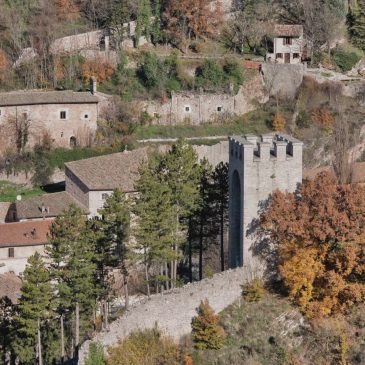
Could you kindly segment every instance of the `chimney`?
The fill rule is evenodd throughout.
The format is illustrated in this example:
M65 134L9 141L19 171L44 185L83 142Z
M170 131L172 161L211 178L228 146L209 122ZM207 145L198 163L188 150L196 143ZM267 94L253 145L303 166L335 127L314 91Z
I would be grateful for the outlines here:
M94 76L93 75L90 79L90 90L93 95L97 92L97 78Z

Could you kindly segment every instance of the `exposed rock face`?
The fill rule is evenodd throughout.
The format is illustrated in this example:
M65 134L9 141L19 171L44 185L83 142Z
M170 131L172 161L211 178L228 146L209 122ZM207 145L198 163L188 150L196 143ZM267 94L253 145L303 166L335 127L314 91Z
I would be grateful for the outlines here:
M232 270L217 274L214 277L197 282L172 291L163 295L153 295L150 300L147 300L131 308L130 311L110 325L110 331L99 333L93 340L99 342L106 348L117 343L119 338L123 338L129 335L134 330L152 328L157 324L160 329L177 340L191 331L191 318L196 315L196 309L202 300L208 299L211 306L217 312L221 311L240 297L241 293L241 286L249 275L252 272L246 268ZM88 352L90 341L86 341L80 349L78 365L83 365Z

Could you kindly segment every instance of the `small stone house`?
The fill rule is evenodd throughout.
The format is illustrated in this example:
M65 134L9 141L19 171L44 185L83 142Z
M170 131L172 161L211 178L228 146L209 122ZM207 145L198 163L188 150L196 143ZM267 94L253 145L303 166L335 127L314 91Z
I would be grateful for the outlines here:
M266 61L271 62L282 64L297 64L302 62L304 48L303 25L281 25L277 24L274 28L273 53L266 54Z
M98 209L102 208L108 196L112 194L113 190L120 189L125 193L130 194L135 192L134 184L139 175L138 170L140 165L148 156L148 148L142 148L132 151L128 151L71 162L65 164L65 174L66 192L81 203L89 213L89 216L98 216Z
M86 92L60 91L38 91L20 91L4 93L0 93L0 121L1 135L6 138L1 142L5 144L13 142L16 126L23 125L28 125L28 140L27 147L31 147L40 142L45 134L49 135L54 146L57 147L63 147L86 146L90 144L97 128L98 110L99 99L94 93Z
M43 221L34 221L10 223L0 224L0 274L8 272L13 272L17 275L21 274L24 270L26 266L28 258L37 252L42 254L47 243L47 237L51 223L48 219Z

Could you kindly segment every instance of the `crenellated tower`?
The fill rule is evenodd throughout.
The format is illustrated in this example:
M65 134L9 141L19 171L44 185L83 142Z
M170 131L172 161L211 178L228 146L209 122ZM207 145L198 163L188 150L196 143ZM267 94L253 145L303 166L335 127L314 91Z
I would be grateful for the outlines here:
M293 192L302 181L302 157L303 143L295 138L281 134L271 134L261 136L249 135L229 138L229 264L231 268L242 266L250 262L252 255L251 249L252 239L246 235L253 221L258 216L260 202L265 202L272 192L277 189L285 191Z

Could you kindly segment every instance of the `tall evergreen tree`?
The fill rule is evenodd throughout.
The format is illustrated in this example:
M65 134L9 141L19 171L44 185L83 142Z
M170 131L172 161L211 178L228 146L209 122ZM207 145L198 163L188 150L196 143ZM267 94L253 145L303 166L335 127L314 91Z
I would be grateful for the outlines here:
M90 328L90 320L95 306L96 292L95 284L96 266L94 262L95 242L93 242L92 232L87 230L86 219L80 209L74 206L70 206L70 208L66 211L53 222L50 232L50 242L47 247L47 251L51 264L50 263L51 276L56 285L58 294L56 299L57 311L59 315L60 325L65 325L66 328L61 328L61 332L65 332L69 342L72 338L76 349L80 342L80 337L85 336Z
M229 187L228 164L222 162L217 165L213 171L212 177L213 181L212 192L212 196L213 206L216 217L215 223L219 225L220 245L220 261L221 271L224 271L224 238L226 230L228 219L228 207Z
M160 172L161 176L168 186L171 192L171 197L173 216L175 221L173 227L173 249L175 256L171 263L171 277L173 286L177 278L177 264L181 249L181 245L185 240L185 235L182 233L187 231L187 219L198 204L199 190L200 168L197 155L193 148L185 141L180 139L163 158L160 165Z
M151 24L152 14L151 1L149 0L140 0L139 5L137 17L137 23L135 37L135 42L138 47L140 37L145 36L148 42L149 41L151 40Z
M52 320L52 315L51 300L53 293L49 273L39 253L36 253L28 259L28 264L24 272L24 281L18 306L16 315L14 319L15 325L15 337L13 343L13 348L17 357L22 364L34 364L37 358L40 365L42 363L43 349L47 346L47 342L51 340L46 336L47 330Z
M147 292L150 296L150 284L152 281L150 271L154 269L155 277L158 277L156 290L168 274L166 270L167 263L174 258L172 248L174 219L172 209L172 202L171 192L166 182L161 180L158 170L160 156L152 156L147 163L141 166L140 171L140 177L136 184L136 189L139 193L136 197L133 211L138 218L138 223L135 228L134 233L136 240L135 246L138 260L143 262L145 269L145 276L147 287Z
M112 195L108 197L103 208L98 211L103 216L101 228L103 232L102 240L104 241L103 246L112 254L109 258L112 266L119 269L124 281L125 299L126 308L128 308L129 303L128 286L129 266L131 253L128 243L130 226L130 211L125 194L119 190L115 190Z
M365 50L365 0L357 0L357 2L351 7L349 11L348 20L349 32L352 43L356 46L364 50Z

